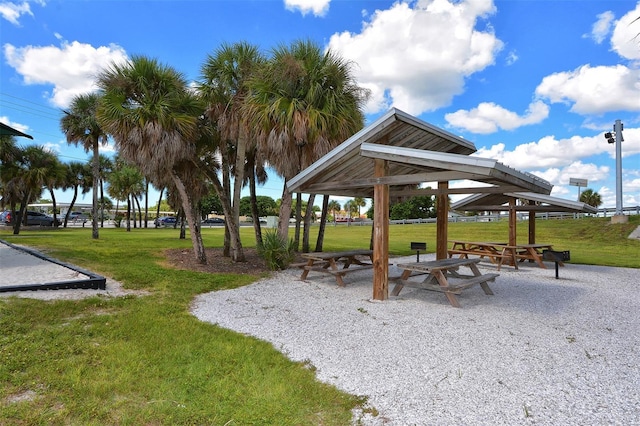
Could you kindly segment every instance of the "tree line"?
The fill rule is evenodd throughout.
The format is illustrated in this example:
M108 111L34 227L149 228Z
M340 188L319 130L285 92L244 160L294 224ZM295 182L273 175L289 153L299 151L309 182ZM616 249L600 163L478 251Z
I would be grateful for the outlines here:
M278 234L286 241L293 199L286 189L286 182L364 126L363 107L369 95L367 90L357 85L352 72L353 65L330 50L324 51L312 41L303 40L272 48L266 56L255 46L245 42L224 44L208 56L201 67L201 75L194 86L176 69L153 58L137 55L125 63L113 63L98 73L95 81L98 91L76 96L63 114L60 125L68 143L82 146L88 152L92 152L91 172L92 204L92 238L99 238L99 223L102 196L99 146L113 140L117 151L118 177L109 182L109 191L122 190L113 197L120 200L131 199L132 205L143 190L139 182L165 190L175 198L188 222L194 253L199 262L206 263L197 209L199 201L213 189L220 201L225 218L225 234L224 253L235 261L245 261L239 233L240 194L243 187L249 187L256 242L261 245L262 235L257 207L256 186L267 182L267 169L273 169L285 182L279 212ZM46 150L32 146L25 157L17 154L15 145L2 139L2 202L24 209L37 190L46 187L52 192L63 178L49 163L54 161ZM303 223L303 251L309 251L309 231L315 194L310 194ZM76 189L88 188L86 174L75 169ZM329 197L324 196L323 212L328 211ZM296 204L300 210L303 204L299 193ZM303 217L298 209L296 216Z

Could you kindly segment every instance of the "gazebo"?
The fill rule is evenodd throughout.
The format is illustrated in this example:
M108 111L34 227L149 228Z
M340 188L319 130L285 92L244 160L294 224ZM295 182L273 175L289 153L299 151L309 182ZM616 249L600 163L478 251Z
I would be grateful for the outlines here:
M547 195L528 192L514 192L501 194L475 194L451 204L451 209L455 211L509 211L509 245L517 246L516 233L517 212L528 212L528 221L529 225L528 244L536 244L535 227L536 213L540 212L555 213L567 212L576 213L597 213L597 209L583 202L573 201ZM517 200L521 200L522 204L517 204Z
M472 143L394 108L332 150L289 181L286 186L290 192L298 192L344 196L373 198L374 208L373 241L373 300L384 300L388 299L388 278L389 200L393 196L435 195L437 200L437 233L436 258L441 259L447 258L448 195L455 194L526 192L549 194L552 188L550 183L531 174L510 168L494 160L469 156L477 150ZM478 181L486 185L450 188L449 181ZM437 182L437 188L417 188L425 182Z

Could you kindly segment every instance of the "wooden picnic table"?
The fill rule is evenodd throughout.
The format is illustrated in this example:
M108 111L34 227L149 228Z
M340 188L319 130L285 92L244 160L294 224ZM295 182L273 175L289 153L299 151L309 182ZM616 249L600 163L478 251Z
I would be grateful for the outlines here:
M469 255L478 255L481 259L486 257L493 263L498 265L497 270L500 270L501 266L505 263L513 265L515 269L518 269L517 261L518 246L512 246L504 243L486 242L475 242L452 240L452 248L448 250L448 254L451 259L455 255L459 255L459 258L468 258Z
M516 245L516 258L521 262L528 260L536 263L542 268L546 269L546 266L543 262L543 254L542 256L544 250L552 250L552 244L524 244L522 245ZM559 266L564 266L564 262L558 262Z
M422 289L436 291L444 293L451 305L455 307L461 307L456 297L463 290L479 284L486 295L494 295L488 285L488 281L494 281L499 274L492 273L482 274L476 265L482 260L478 258L450 258L448 259L424 262L416 262L396 265L403 270L401 277L395 279L396 284L392 292L392 296L397 296L404 286L414 287ZM423 275L427 274L426 278L420 282L408 280L413 275ZM464 275L459 273L459 267L468 267L471 271L473 275Z
M325 252L303 253L300 255L308 262L295 265L303 269L301 277L302 281L306 279L310 271L314 271L334 275L339 286L345 286L343 276L351 272L373 268L373 251L364 249L353 250L340 252ZM368 257L371 263L362 262L358 257ZM343 263L343 267L339 268L337 262Z

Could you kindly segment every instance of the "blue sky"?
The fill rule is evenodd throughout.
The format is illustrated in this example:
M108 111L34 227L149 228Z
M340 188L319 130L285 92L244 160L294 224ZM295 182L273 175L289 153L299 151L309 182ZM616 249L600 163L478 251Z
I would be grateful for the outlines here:
M58 153L63 162L90 158L82 149L68 145L59 129L61 112L75 95L93 90L93 76L112 61L122 61L133 55L147 55L174 67L191 80L198 80L204 59L224 42L247 41L261 47L267 55L271 48L300 39L311 39L353 61L358 82L373 92L366 110L369 123L393 106L475 143L479 156L497 159L509 166L538 175L554 184L552 195L576 200L579 188L569 185L569 178L588 179L588 187L600 193L606 207L615 207L615 149L603 136L619 118L624 124L622 152L624 206L640 206L640 38L639 1L466 0L393 1L312 0L112 1L0 1L0 120L33 136L35 140L19 139L20 145L41 144ZM283 184L273 172L269 181L258 192L279 199ZM70 201L71 193L59 193L59 201ZM77 202L91 202L90 193Z

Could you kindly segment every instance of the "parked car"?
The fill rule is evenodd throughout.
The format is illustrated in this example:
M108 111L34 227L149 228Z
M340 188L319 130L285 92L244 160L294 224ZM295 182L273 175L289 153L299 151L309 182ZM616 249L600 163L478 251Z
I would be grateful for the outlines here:
M224 219L220 218L209 218L207 219L206 219L201 222L202 224L213 225L222 225L225 223Z
M53 217L44 213L39 212L35 211L26 211L25 213L27 216L27 226L52 226L54 222ZM10 225L12 220L12 211L4 211L0 216L0 220L7 225ZM56 220L56 226L61 224L60 220Z
M160 217L155 219L153 224L157 227L172 227L176 224L177 220L177 218L173 216L170 216L166 217Z
M88 216L81 212L70 212L69 216L69 220L75 222L80 222L84 223L88 220Z

